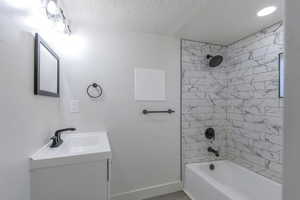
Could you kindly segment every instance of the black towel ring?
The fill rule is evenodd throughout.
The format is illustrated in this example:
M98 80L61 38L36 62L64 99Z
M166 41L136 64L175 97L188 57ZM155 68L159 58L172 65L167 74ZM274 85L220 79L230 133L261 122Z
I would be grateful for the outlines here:
M102 96L103 91L102 87L98 84L97 83L93 83L89 85L87 89L87 95L92 98L98 98ZM98 94L96 95L91 94L90 91L91 88L95 88L98 92Z

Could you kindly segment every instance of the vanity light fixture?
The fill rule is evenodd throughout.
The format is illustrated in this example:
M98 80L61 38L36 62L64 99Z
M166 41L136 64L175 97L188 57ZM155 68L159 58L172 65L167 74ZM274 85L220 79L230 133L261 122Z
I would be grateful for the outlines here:
M48 2L46 8L47 12L52 15L58 15L59 13L59 9L56 1L51 0L49 1Z
M263 17L269 15L273 13L277 10L277 7L275 6L268 6L270 7L266 7L257 12L257 16L259 17Z
M59 0L46 0L44 6L46 14L49 20L50 20L55 23L55 29L56 27L57 31L62 32L66 34L71 34L71 31L69 22L66 17L63 10L60 5L58 1Z

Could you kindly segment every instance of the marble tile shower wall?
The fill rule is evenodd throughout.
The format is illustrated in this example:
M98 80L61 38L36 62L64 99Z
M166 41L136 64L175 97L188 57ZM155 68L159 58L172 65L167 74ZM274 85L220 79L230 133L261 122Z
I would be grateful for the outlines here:
M226 67L223 65L217 68L207 68L208 64L206 58L207 54L215 55L218 54L225 55L225 48L221 46L185 40L182 40L182 124L183 158L185 163L198 162L202 162L217 159L206 151L210 145L220 150L220 159L225 158L226 148L225 132L226 130L226 89L227 85L226 80ZM216 131L216 140L211 144L204 136L205 128L214 127Z
M252 36L237 42L227 47L186 40L182 40L182 123L183 159L185 163L212 161L216 159L213 155L207 153L207 148L210 144L221 151L221 159L229 159L253 171L281 183L283 139L283 100L278 98L278 54L284 51L283 28L279 23ZM208 68L206 54L220 54L224 56L225 62L217 68ZM204 138L204 130L209 127L215 127L217 139L211 144Z
M227 120L230 124L227 133L227 149L228 157L238 163L260 174L268 177L280 182L282 169L283 139L283 100L278 97L279 68L278 63L278 55L284 51L284 34L282 24L278 24L263 30L254 35L229 46L227 50L227 61L228 97Z

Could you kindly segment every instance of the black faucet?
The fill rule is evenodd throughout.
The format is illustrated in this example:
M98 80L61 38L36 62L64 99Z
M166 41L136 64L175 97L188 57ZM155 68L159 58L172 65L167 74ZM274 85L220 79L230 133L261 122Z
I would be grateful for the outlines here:
M61 138L61 134L66 131L74 131L77 129L73 128L64 128L66 129L61 129L56 131L53 137L51 137L51 140L53 140L52 144L50 146L51 148L55 148L60 146L63 142L63 140Z
M219 157L219 151L216 150L211 147L208 147L207 151L215 154L216 157Z

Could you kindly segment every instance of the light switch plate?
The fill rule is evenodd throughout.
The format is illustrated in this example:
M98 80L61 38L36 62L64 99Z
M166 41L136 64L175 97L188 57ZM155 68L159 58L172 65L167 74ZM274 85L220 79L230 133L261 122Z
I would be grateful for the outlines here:
M80 111L80 109L79 106L80 108L79 103L80 103L79 100L71 100L70 105L70 112L73 113L79 113Z

